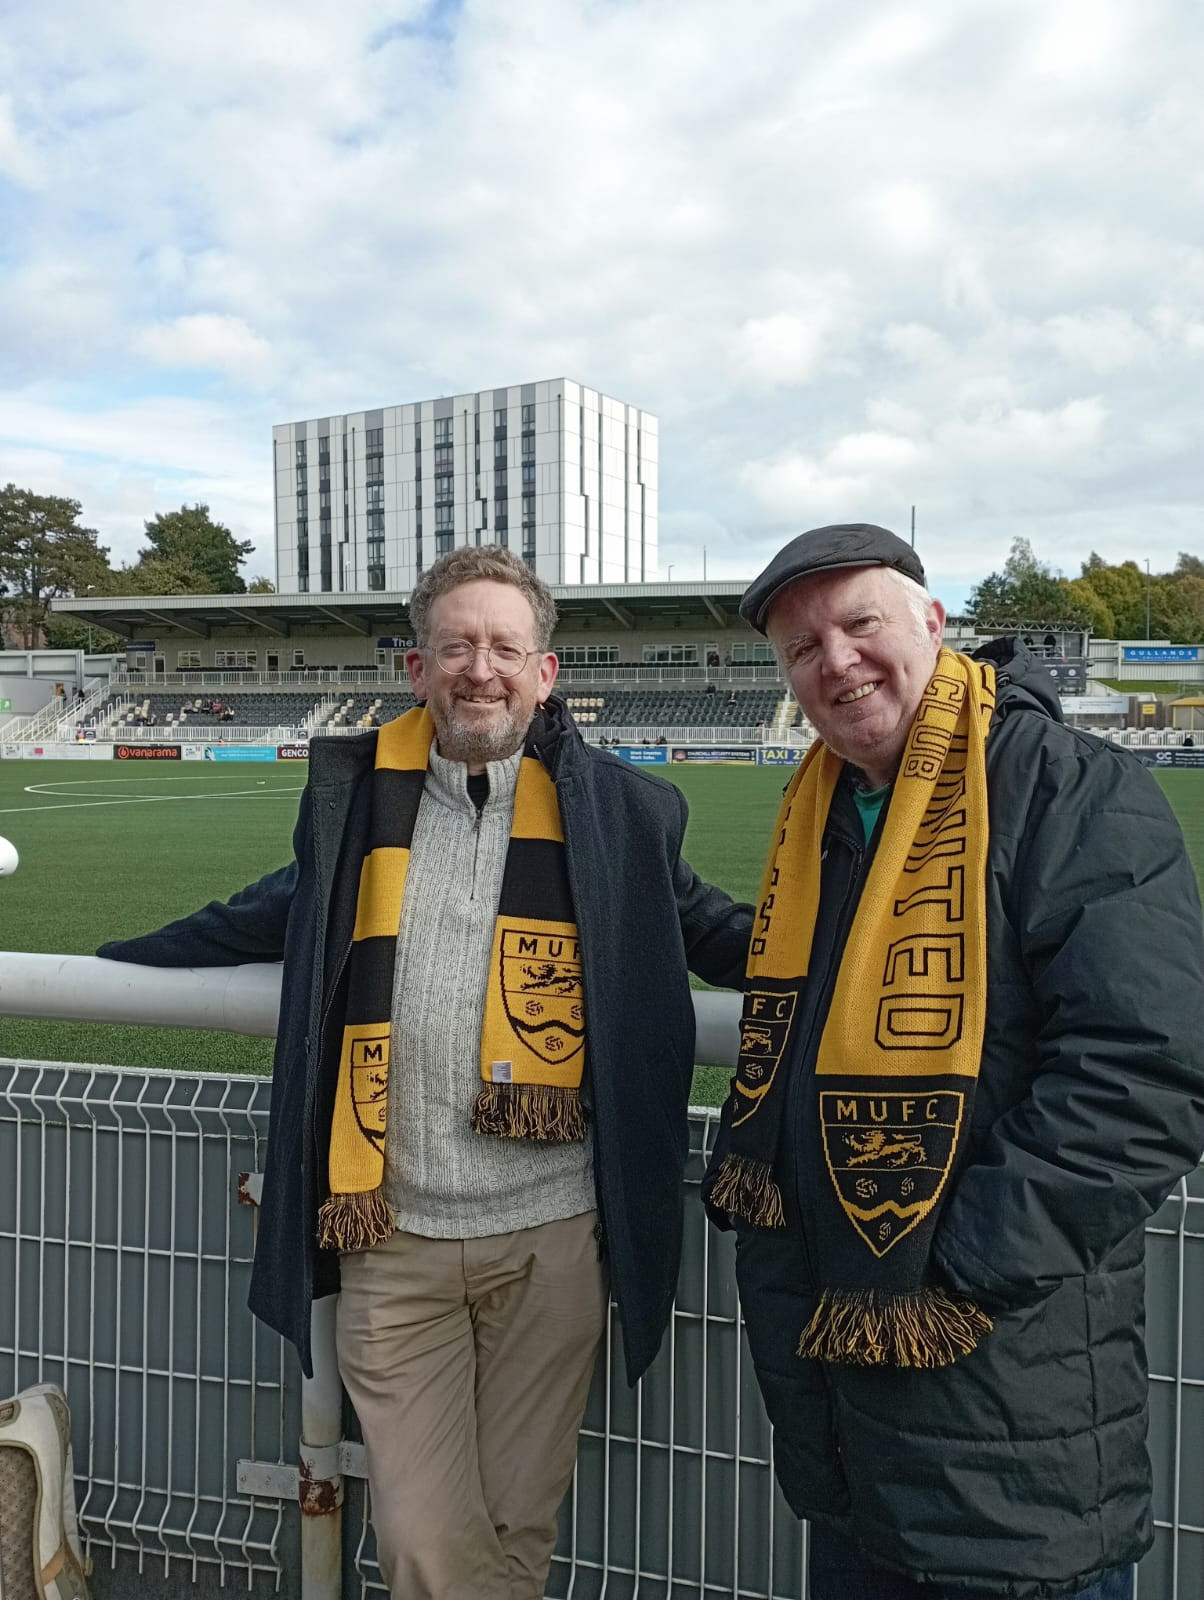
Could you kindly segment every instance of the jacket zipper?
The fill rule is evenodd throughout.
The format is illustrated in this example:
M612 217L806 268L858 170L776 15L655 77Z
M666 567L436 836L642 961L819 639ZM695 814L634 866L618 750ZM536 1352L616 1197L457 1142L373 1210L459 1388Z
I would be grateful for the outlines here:
M477 808L474 821L474 851L472 871L472 882L470 900L475 902L476 896L480 838L481 834L482 811Z

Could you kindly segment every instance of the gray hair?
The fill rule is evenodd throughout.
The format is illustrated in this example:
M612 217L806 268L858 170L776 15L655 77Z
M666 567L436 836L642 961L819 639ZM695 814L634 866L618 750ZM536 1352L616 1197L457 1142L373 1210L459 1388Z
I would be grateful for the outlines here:
M409 598L409 617L418 648L427 648L429 633L429 611L435 599L465 584L483 580L512 585L523 594L531 606L535 627L535 648L542 653L549 650L557 621L556 605L549 589L527 564L506 548L496 545L459 547L439 558L420 578Z
M934 597L921 585L906 575L893 568L883 567L882 569L890 580L901 590L914 624L917 637L922 643L930 636L928 627L929 609L934 602Z

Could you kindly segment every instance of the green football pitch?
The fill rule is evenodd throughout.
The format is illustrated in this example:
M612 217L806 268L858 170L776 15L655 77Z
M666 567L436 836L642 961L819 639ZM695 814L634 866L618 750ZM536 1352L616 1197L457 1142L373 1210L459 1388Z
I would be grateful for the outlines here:
M238 888L289 861L291 830L307 768L304 763L141 764L0 761L0 834L15 843L22 860L16 875L0 880L0 950L89 953L106 940L148 931ZM700 765L659 769L684 789L692 812L685 848L695 871L739 898L754 898L787 769ZM271 1041L189 1031L0 1019L0 1055L35 1059L128 1064L147 1067L262 1072L270 1069ZM1204 879L1204 773L1167 771L1156 774L1183 825L1199 878ZM700 1102L719 1103L728 1072L700 1068L694 1094Z

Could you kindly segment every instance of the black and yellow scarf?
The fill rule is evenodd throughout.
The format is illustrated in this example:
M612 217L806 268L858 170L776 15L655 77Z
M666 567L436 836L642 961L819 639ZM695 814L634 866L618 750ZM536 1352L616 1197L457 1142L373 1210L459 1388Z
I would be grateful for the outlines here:
M555 786L532 749L530 737L519 768L511 833L494 932L480 1050L482 1085L471 1114L475 1132L553 1141L581 1140L585 1130L579 1090L585 1057L585 1023L581 965ZM329 1150L329 1196L319 1211L319 1243L325 1248L358 1251L390 1236L396 1223L382 1192L390 1064L391 1017L396 950L410 850L435 733L430 714L420 706L380 729L372 781L370 845L362 865L349 967L348 994Z
M971 1351L991 1323L976 1304L925 1283L932 1235L947 1182L966 1140L979 1068L986 1013L985 881L989 827L984 744L995 699L994 668L942 649L909 733L876 853L845 945L807 1093L806 1161L817 1163L817 1212L806 1224L818 1256L821 1301L800 1342L800 1355L838 1362L924 1367L944 1365ZM747 968L729 1153L707 1181L708 1203L766 1228L784 1225L777 1170L787 1073L802 1047L796 1030L819 900L821 841L842 760L817 743L786 790L758 904Z

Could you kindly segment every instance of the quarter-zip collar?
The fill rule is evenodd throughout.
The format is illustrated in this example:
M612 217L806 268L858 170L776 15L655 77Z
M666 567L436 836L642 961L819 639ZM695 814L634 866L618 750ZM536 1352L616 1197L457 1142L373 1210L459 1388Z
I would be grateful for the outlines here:
M464 762L446 760L432 745L423 797L432 799L450 810L467 815L473 820L490 817L500 812L512 810L522 752L516 752L510 757L488 763L486 770L489 781L489 792L480 813L467 790L468 768Z

